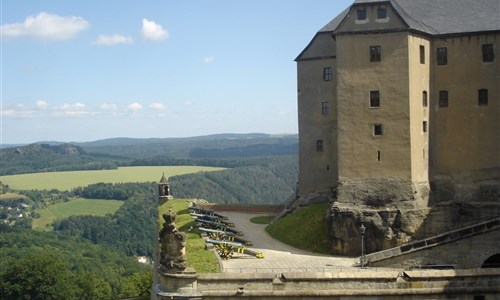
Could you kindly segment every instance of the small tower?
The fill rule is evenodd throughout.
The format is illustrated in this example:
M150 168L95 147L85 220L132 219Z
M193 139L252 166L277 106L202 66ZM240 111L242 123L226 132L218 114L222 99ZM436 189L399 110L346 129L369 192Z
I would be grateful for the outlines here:
M173 199L173 197L170 193L170 189L168 179L164 176L164 172L158 184L159 190L159 203L160 205L171 199Z

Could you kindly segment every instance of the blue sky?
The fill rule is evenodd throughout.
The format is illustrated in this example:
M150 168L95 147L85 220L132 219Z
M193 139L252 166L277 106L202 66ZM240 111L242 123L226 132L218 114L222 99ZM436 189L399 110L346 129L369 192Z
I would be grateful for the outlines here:
M318 31L346 7L352 4L352 0L289 0L285 1L269 0L238 1L234 0L202 1L180 0L142 1L120 0L105 1L29 0L23 1L1 0L2 49L1 58L1 143L6 144L54 140L61 141L88 141L116 137L184 137L220 133L297 133L296 57Z

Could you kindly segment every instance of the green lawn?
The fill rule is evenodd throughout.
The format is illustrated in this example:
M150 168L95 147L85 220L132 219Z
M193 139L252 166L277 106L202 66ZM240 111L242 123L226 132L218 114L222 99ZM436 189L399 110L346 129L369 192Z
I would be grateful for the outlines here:
M56 204L44 209L38 209L34 211L40 214L41 218L33 219L32 226L33 229L48 230L51 223L56 219L60 219L75 215L94 215L103 216L109 213L114 213L123 203L123 201L76 198L76 199L66 202Z
M90 184L102 182L109 183L138 182L155 182L159 181L163 172L168 177L205 171L213 171L222 170L223 168L196 166L143 166L141 167L121 167L115 170L76 171L63 172L34 173L17 175L1 176L0 181L9 185L10 189L17 190L52 189L67 190L80 186L86 186Z
M318 253L328 254L329 247L327 227L325 221L325 217L329 204L330 203L323 203L319 204L312 204L300 210L293 214L289 215L266 227L266 231L273 237L285 243L300 249Z

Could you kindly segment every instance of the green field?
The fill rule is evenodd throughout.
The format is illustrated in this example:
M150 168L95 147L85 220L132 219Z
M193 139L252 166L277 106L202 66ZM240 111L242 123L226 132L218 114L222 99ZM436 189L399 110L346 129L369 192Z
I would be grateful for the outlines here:
M26 198L24 195L22 195L15 193L5 193L0 195L0 201L7 201L18 200L22 200Z
M196 166L145 166L143 167L121 167L115 170L76 171L64 172L57 172L37 173L3 176L0 177L1 182L8 185L11 189L16 190L52 189L67 190L80 186L86 186L90 184L102 182L109 183L142 182L155 182L159 181L163 172L168 177L199 172L223 170L223 168Z
M33 229L49 229L49 225L56 219L60 219L75 215L94 215L103 216L109 213L114 213L123 203L123 201L76 198L68 202L59 203L48 207L49 208L35 210L35 212L40 214L40 218L33 219L32 226Z

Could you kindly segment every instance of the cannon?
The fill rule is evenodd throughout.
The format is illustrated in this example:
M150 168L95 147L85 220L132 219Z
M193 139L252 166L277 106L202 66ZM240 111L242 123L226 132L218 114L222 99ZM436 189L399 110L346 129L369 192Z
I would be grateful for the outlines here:
M196 219L201 219L210 221L215 222L217 222L225 224L230 227L235 227L235 224L230 222L224 221L228 219L227 218L225 219L220 218L219 216L211 215L196 213L190 213L191 216Z
M257 252L244 247L243 244L235 242L221 241L208 238L206 240L207 243L212 243L214 246L221 259L227 260L232 257L235 252L239 253L244 254L250 255L260 259L264 258L263 253Z
M251 241L245 239L240 237L235 234L230 232L226 232L219 230L210 229L202 227L197 228L203 232L204 232L212 239L223 241L237 242L247 246L251 246L253 245Z
M234 229L228 228L229 226L223 223L210 221L197 218L194 221L200 224L207 225L205 226L210 228L208 229L216 229L218 230L231 232L238 235L242 236L243 234L243 232L239 231ZM198 226L197 224L197 227L205 227L203 226Z
M206 208L196 206L192 206L188 208L188 209L197 213L214 216L220 217L218 218L225 220L229 219L226 217L228 216L224 216L217 213L214 210Z

